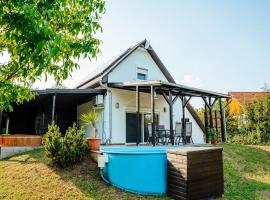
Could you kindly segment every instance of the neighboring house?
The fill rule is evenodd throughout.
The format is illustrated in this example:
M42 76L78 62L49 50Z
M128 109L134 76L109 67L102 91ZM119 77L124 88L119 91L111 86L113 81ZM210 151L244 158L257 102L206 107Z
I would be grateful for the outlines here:
M223 94L176 84L173 78L146 39L125 51L106 65L99 67L97 71L90 74L87 80L83 82L74 89L58 88L34 91L39 94L36 99L21 105L14 105L14 111L10 113L4 113L3 117L0 116L0 127L5 128L6 132L17 134L43 134L47 131L48 124L54 121L58 124L62 133L76 121L79 127L83 124L80 119L82 114L88 112L92 109L96 109L100 110L100 119L97 125L99 135L103 143L116 144L121 144L144 143L149 142L149 136L154 134L155 127L162 126L172 138L177 125L179 134L185 135L186 132L192 133L192 141L195 143L205 143L204 127L202 123L194 110L188 102L191 97L197 97L207 99L211 102L211 98L216 102L222 98L228 98L228 95ZM87 127L87 137L91 136L91 127ZM189 126L187 127L183 126L184 120Z
M230 104L228 105L229 111L229 115L239 120L238 122L238 126L240 129L241 125L242 124L246 124L247 122L247 117L244 111L244 106L247 104L251 103L256 99L258 99L265 95L265 92L230 92L228 93L232 98Z
M232 97L231 101L229 105L229 114L232 115L237 115L242 113L243 106L247 103L251 103L256 99L261 98L264 94L265 96L265 92L229 92L228 94Z
M109 139L111 143L136 143L136 122L136 103L135 92L131 91L107 87L111 83L133 81L160 80L166 82L175 83L173 78L160 60L155 52L146 40L128 49L115 59L109 64L101 68L86 81L80 84L77 88L105 88L109 91L106 97L105 96L104 119L105 124L101 125L99 129L103 134L103 139ZM150 94L142 94L141 97L141 138L141 142L146 142L148 137L148 125L151 115ZM186 114L186 120L192 122L192 127L193 141L196 143L204 143L204 127L193 109L189 105ZM156 117L158 125L164 125L167 130L169 129L169 108L167 103L163 96L159 95L156 100ZM175 103L174 109L174 126L177 121L181 123L181 103ZM91 107L91 101L78 107L78 117L84 112Z

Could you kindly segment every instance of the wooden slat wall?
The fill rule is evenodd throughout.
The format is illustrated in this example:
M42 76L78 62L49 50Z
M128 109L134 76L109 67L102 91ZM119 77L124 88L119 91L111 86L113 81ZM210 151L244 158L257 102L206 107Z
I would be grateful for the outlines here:
M224 192L223 162L222 157L222 149L211 149L213 150L192 151L184 153L182 152L180 153L175 150L167 152L168 166L168 196L178 200L195 199L202 199L210 197L221 197Z
M25 135L21 136L17 135L2 135L4 136L0 136L0 146L41 146L42 144L42 137L40 136Z

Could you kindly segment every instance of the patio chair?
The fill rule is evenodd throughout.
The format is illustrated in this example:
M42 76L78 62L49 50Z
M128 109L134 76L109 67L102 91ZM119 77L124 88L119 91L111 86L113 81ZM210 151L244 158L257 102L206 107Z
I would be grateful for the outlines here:
M149 123L147 125L148 130L148 134L147 143L152 143L153 138L152 135L152 125L153 124Z
M163 125L158 125L156 131L156 142L157 144L161 143L162 144L166 144L168 142L168 138L169 138L165 129L165 126Z
M179 145L181 143L182 135L182 123L180 122L176 122L175 127L175 138L174 136L175 140L175 144Z
M193 143L192 136L192 122L187 122L186 125L186 139L187 143Z

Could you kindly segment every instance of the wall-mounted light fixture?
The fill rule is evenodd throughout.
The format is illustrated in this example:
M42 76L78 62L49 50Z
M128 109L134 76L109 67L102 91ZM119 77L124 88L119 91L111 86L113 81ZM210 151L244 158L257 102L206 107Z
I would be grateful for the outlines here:
M117 103L119 102L115 103L115 108L118 109L119 109L119 103Z
M165 108L164 106L163 111L166 112L166 107Z

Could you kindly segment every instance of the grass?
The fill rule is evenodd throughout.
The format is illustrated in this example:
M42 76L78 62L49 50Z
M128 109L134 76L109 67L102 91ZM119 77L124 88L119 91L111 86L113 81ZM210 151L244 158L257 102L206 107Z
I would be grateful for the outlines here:
M235 200L240 199L252 200L257 199L263 200L270 199L270 146L255 146L233 145L224 145L224 163L225 185L225 195L224 199L231 199Z
M161 200L170 199L167 197L147 197L139 196L124 192L113 187L101 181L98 175L97 169L94 163L88 158L82 163L70 169L60 170L52 166L47 158L45 157L42 149L16 156L0 161L0 199L97 199L115 199L119 200L126 199L163 199ZM223 145L224 149L224 162L225 184L225 195L223 199L270 199L270 147L264 147L244 146L238 145Z

